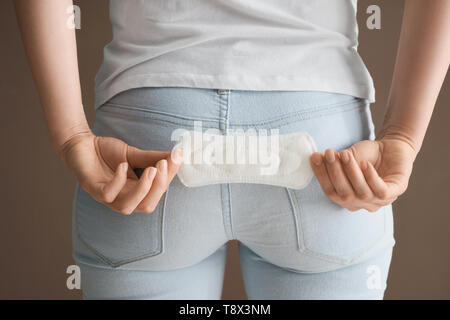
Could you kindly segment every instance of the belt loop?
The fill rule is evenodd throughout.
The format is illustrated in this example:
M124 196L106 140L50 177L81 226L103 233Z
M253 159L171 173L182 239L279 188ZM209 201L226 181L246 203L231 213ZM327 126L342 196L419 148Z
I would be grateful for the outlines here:
M219 99L220 113L220 118L221 120L219 124L219 129L224 131L226 136L226 133L227 135L230 107L230 90L228 89L217 89L218 99Z
M222 94L228 94L229 93L229 89L219 89L218 88L217 93L221 95Z

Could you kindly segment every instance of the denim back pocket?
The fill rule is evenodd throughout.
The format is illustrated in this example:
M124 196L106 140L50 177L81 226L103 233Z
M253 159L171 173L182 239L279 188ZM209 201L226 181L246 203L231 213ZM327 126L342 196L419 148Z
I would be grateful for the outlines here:
M76 191L75 208L75 226L76 234L83 243L101 259L110 266L117 267L132 262L160 254L163 249L163 225L165 202L165 193L154 212L150 214L136 212L130 215L124 215L116 212L110 209L106 206L96 201L78 185Z
M304 190L289 190L294 211L294 216L296 221L298 250L304 254L322 261L342 265L349 265L355 263L375 250L378 246L382 245L392 237L392 212L391 206L382 207L376 212L370 212L363 209L352 212L335 203L325 195L316 177L314 177L311 182ZM359 141L375 139L374 126L371 116L369 104L365 101L360 99L355 99L355 101L344 106L339 111L322 108L317 109L322 112L320 117L315 116L306 121L304 125L313 136L320 152L324 152L328 147L339 151L349 147Z
M318 181L315 177L308 187L302 190L289 190L294 209L294 217L296 221L298 250L302 253L324 261L345 265L349 265L357 261L383 241L387 235L390 228L389 221L390 206L382 207L376 212L370 212L363 209L352 212L332 202L323 192Z

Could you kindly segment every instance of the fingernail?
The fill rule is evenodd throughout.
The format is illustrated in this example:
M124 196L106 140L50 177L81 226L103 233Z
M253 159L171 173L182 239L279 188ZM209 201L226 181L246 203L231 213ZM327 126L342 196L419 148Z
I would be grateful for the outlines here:
M165 173L167 170L167 162L165 159L158 162L158 168L160 172Z
M125 162L120 164L120 168L119 169L123 171L126 171L128 168L128 163Z
M335 161L335 155L334 151L330 151L332 152L328 152L327 151L326 156L327 161L331 163Z
M157 170L157 169L153 167L148 170L148 174L147 176L149 180L151 180L155 177Z
M173 149L171 153L171 157L172 161L176 164L180 164L182 162L183 158L183 153L181 149Z
M342 151L340 154L340 156L342 160L344 163L348 163L349 159L348 153L346 151Z
M316 166L320 166L322 163L322 157L320 156L316 156L318 157L315 157L314 161L313 161Z

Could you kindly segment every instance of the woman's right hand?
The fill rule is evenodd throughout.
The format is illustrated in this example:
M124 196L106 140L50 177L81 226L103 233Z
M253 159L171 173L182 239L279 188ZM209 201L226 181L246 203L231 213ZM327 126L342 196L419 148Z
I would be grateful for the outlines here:
M113 210L128 215L135 211L149 213L154 211L160 199L177 172L182 162L182 150L174 150L167 152L137 149L116 138L104 137L98 137L91 133L86 133L72 138L61 147L61 157L78 179L80 186L96 200L106 205ZM139 179L134 171L135 167L145 169Z

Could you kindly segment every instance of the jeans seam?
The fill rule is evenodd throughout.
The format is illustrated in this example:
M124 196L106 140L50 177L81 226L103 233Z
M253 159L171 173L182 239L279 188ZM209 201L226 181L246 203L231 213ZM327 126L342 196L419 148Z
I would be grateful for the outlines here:
M296 209L293 203L293 196L291 191L289 188L285 188L286 191L288 195L289 200L293 214L295 228L296 234L296 241L297 249L302 253L305 249L303 245L304 241L301 244L300 240L300 236L303 237L303 233L301 236L302 231L298 224L299 224L298 218L299 219L298 215L296 213Z
M102 110L106 107L115 108L120 110L120 109L138 112L153 114L176 118L184 120L203 121L219 122L221 120L220 119L196 117L180 115L172 113L154 110L151 110L147 109L137 106L118 104L109 102L107 102L98 109Z
M226 134L228 134L229 126L229 120L231 105L231 101L230 103L231 97L231 91L227 91L226 96L226 106L225 123L225 130Z
M168 212L167 207L169 194L170 186L170 182L165 193L162 206L163 206L163 210L160 213L160 226L159 230L160 242L160 253L158 254L163 254L165 251L165 240L166 220L166 216Z
M322 115L317 116L308 118L297 119L283 123L275 126L272 124L278 121L271 122L273 123L261 124L254 124L236 125L234 124L230 126L233 127L254 127L260 125L270 125L270 128L275 128L279 129L296 123L298 122L315 119L325 117L331 116L342 113L349 112L359 109L361 108L359 106L351 109L344 110L336 112L330 114ZM358 111L362 112L362 109Z
M99 112L103 112L108 114L112 114L114 115L122 118L135 120L136 119L140 120L147 119L151 121L153 121L160 122L164 124L168 124L176 126L182 126L191 128L195 128L195 125L193 124L178 122L168 120L159 118L147 117L140 117L136 115L128 114L124 114L119 112L115 112L110 110L99 110ZM211 122L216 124L218 123L222 124L225 122L220 120L216 121L210 121L212 120L203 121L202 119L202 127L214 129L218 127L214 126L204 126L204 122ZM195 121L197 121L193 119L189 120Z
M225 136L227 134L229 127L229 112L230 106L229 91L225 93L219 93L217 90L217 94L219 102L219 129L220 129L225 132Z
M232 239L236 239L234 233L233 226L232 211L231 192L231 184L229 183L227 184L228 196L228 205L229 209L228 213L229 225L231 237Z
M266 120L254 124L264 124L279 121L284 119L288 119L296 115L302 115L307 114L312 115L324 111L335 109L338 109L337 112L341 112L338 108L343 108L341 107L356 105L360 107L365 104L365 100L350 100L352 101L347 101L340 103L335 104L325 105L316 106L312 108L299 111L292 112L279 117ZM235 123L238 125L248 125L245 123ZM310 117L305 119L312 118Z
M222 215L222 219L225 233L227 237L227 240L231 240L232 236L230 231L230 227L228 217L229 212L230 208L229 207L229 203L226 198L228 197L228 194L225 189L226 188L226 184L220 184L221 195Z
M302 112L294 112L279 118L252 123L234 123L230 125L229 120L229 109L230 105L229 101L228 94L219 96L227 96L227 106L225 114L225 119L208 119L184 117L178 117L175 115L165 115L168 117L173 117L181 119L179 120L196 121L202 121L202 126L205 128L217 128L212 124L218 124L227 132L230 127L245 127L249 126L252 127L262 125L267 125L282 121L282 120L291 118L296 115L309 114L310 116L306 117L304 116L300 119L295 119L288 121L277 127L284 127L299 122L314 119L331 116L341 113L353 111L362 107L367 104L361 105L361 101L357 101L350 103L336 104L331 107L314 111ZM194 128L193 124L171 121L166 119L150 117L143 117L133 114L127 114L111 110L106 110L102 107L108 105L108 103L99 108L97 111L102 112L124 118L133 119L150 119L151 121L155 121L173 125L182 125L190 128ZM316 115L318 112L344 106L350 106L356 104L353 108L342 110L338 110L335 112L324 114ZM151 114L163 114L147 110L137 110L135 111ZM204 124L209 122L211 126L204 126ZM221 109L223 106L221 100ZM320 108L319 106L314 109ZM223 99L222 97L218 99ZM136 110L131 108L130 108L132 110Z

